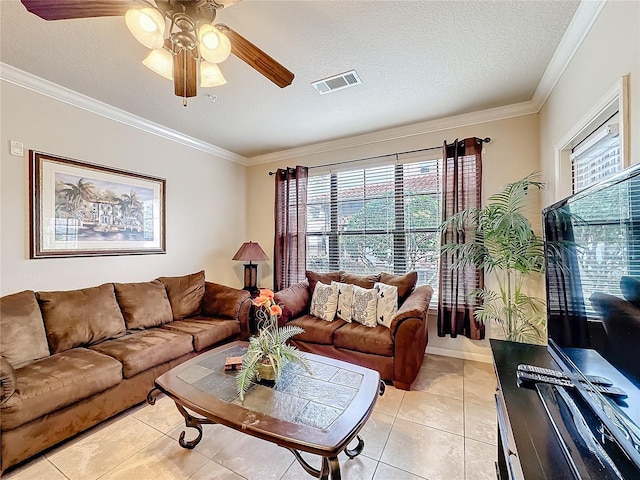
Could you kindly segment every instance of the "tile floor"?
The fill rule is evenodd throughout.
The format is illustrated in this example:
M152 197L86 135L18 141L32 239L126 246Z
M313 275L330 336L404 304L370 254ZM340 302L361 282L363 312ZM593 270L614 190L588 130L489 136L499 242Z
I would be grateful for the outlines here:
M494 394L496 381L492 365L447 357L427 354L412 391L406 392L387 386L385 395L378 399L374 413L360 433L366 443L363 453L351 461L343 454L339 457L344 480L480 480L496 478L494 464L497 456L496 421ZM14 480L178 480L293 480L313 478L304 472L289 451L219 425L204 425L204 440L193 450L181 449L176 440L183 429L183 420L172 402L166 397L159 399L155 406L141 404L101 424L20 467L6 472L4 478ZM316 468L321 463L310 455L304 455Z

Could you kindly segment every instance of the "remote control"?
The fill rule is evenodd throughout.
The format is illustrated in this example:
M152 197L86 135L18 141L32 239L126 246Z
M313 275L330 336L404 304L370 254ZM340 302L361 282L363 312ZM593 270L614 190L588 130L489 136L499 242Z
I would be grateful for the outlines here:
M553 377L535 373L531 373L520 370L517 372L518 384L532 384L538 382L551 384L566 387L575 387L574 383L567 379ZM612 396L627 397L627 394L622 389L615 387L595 384L594 387L600 393Z
M574 384L570 380L556 377L547 376L542 374L518 370L517 373L518 382L525 384L531 384L539 382L543 383L547 383L559 386L568 387L574 387Z
M539 374L549 376L566 379L569 379L567 375L564 372L556 370L525 364L519 364L517 368L520 371ZM586 378L592 383L601 385L610 386L614 383L607 378L598 376L586 375Z

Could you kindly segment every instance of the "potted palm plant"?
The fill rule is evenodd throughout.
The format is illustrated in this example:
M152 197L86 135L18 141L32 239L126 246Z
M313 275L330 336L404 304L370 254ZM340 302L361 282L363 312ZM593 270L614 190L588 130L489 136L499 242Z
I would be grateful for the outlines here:
M545 312L544 300L526 295L523 290L524 281L531 276L544 273L544 259L543 240L531 229L531 224L523 213L529 191L533 188L542 189L544 184L536 180L536 175L532 174L520 180L507 185L499 192L491 196L483 207L465 210L454 215L441 225L441 231L451 228L458 231L474 231L474 240L469 243L449 243L442 246L443 252L454 254L457 259L453 265L454 270L470 265L484 270L495 278L498 287L497 291L485 288L474 291L471 295L482 300L483 304L475 312L475 319L485 324L493 322L501 327L507 340L532 343L544 343Z
M310 373L310 367L308 362L301 352L294 346L287 344L288 339L305 331L301 327L286 325L278 328L278 318L282 313L281 307L275 303L273 291L266 289L261 289L260 294L253 302L256 308L257 325L259 329L258 334L250 338L247 352L243 356L241 370L236 378L237 390L242 401L253 380L266 382L277 383L285 363L289 361L299 363Z

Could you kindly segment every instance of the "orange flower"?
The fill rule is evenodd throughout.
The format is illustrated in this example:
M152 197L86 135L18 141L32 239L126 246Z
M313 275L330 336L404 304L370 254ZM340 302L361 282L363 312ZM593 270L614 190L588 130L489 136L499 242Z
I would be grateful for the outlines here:
M274 316L278 316L282 315L282 309L279 305L275 304L271 306L269 310L271 315Z
M268 289L260 289L260 296L263 296L273 300L274 297L274 293L272 290Z
M271 299L265 296L261 295L259 296L253 300L253 304L256 306L262 306L269 307L271 303Z

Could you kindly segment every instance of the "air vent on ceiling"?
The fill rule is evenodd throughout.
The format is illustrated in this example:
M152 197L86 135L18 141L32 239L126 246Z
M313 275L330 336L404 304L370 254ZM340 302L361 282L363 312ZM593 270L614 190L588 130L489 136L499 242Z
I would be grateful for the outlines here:
M315 89L322 95L335 91L350 87L361 83L361 81L355 70L351 70L340 74L319 80L311 83Z

